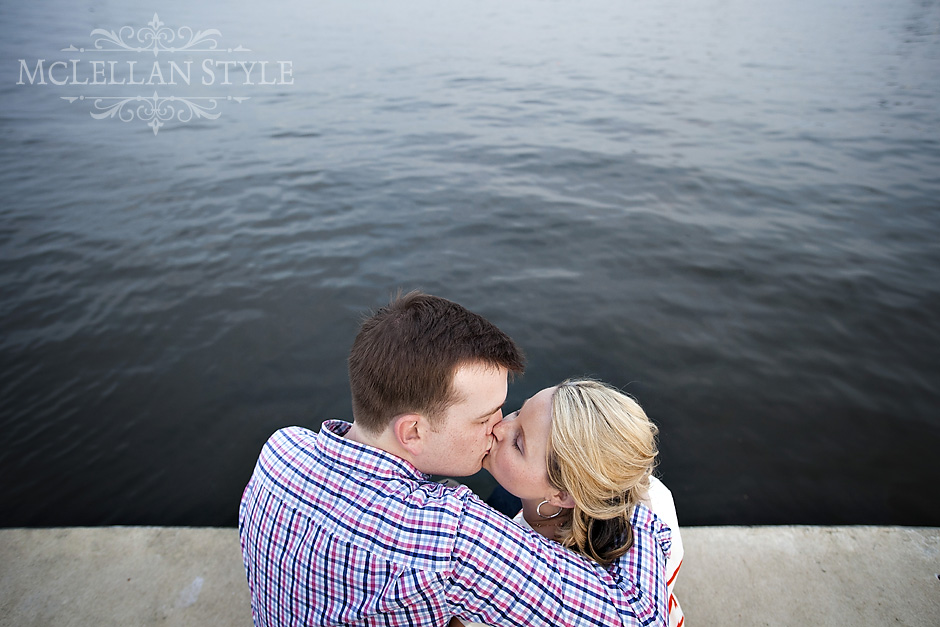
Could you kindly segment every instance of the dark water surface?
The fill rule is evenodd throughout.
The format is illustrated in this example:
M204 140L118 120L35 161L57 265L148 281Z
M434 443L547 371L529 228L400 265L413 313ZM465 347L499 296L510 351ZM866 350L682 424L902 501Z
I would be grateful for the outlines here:
M843 523L939 525L940 377L940 2L916 0L667 0L659 2L318 2L208 3L156 1L15 3L0 1L0 485L0 525L233 525L240 494L265 437L282 426L350 416L344 360L362 314L402 286L447 296L491 318L525 347L531 368L510 390L510 406L567 376L590 374L628 389L661 427L661 470L685 524ZM20 59L74 60L194 61L192 85L167 86L20 84ZM222 45L216 52L62 52L68 46L93 48L92 30L144 26L155 11L170 28L219 29ZM93 98L154 93L249 98L222 102L218 119L168 120L156 135L142 120L92 119ZM292 85L201 85L196 71L204 59L243 59L292 61Z

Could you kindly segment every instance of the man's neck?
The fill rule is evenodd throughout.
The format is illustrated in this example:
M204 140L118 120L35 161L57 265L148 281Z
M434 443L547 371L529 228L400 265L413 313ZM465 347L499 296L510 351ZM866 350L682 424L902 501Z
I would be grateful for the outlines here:
M400 446L389 428L378 434L373 434L363 429L354 422L344 438L365 445L382 450L388 453L405 460L413 464L413 461L405 450L400 447Z
M344 437L349 440L362 444L385 450L387 449L379 443L383 434L374 435L359 427L354 421L349 430Z

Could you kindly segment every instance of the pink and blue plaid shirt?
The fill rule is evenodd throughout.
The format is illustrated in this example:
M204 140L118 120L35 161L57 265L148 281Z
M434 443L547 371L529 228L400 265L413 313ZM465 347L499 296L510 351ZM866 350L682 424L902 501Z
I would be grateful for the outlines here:
M630 551L607 570L518 525L487 506L465 486L450 488L431 481L409 463L383 451L345 439L350 423L328 420L318 434L296 426L278 431L266 442L240 504L239 528L255 626L322 625L446 626L451 616L497 626L666 625L668 600L665 565L671 542L670 530L644 506L638 506L633 517L635 544Z

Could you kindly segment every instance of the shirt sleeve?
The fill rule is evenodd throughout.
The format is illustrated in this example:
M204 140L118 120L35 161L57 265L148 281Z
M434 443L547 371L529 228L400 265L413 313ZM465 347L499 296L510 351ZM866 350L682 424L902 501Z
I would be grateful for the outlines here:
M470 495L466 500L456 534L447 597L455 615L462 619L496 626L621 625L665 625L666 601L657 594L642 591L621 568L608 570L531 531L525 530Z
M651 477L650 482L649 498L652 511L671 528L671 546L666 565L667 585L669 597L668 604L669 623L671 627L679 627L684 624L684 616L674 591L676 579L682 563L684 552L674 500L671 492L657 477Z
M683 548L676 509L671 491L657 477L651 477L649 494L650 506L654 514L663 520L670 528L672 532L672 540L668 571L671 579L672 572L678 570L678 565L681 561L683 556Z

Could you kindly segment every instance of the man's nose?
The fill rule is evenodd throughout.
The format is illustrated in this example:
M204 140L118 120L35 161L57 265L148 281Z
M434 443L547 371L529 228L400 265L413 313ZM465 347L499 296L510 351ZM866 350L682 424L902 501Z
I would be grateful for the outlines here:
M495 412L491 418L488 423L489 429L489 433L491 433L497 424L501 422L503 418L502 410L500 409Z
M493 424L491 430L491 434L497 438L497 440L503 440L503 432L506 424L504 420L502 420L501 411L500 413L500 420Z

